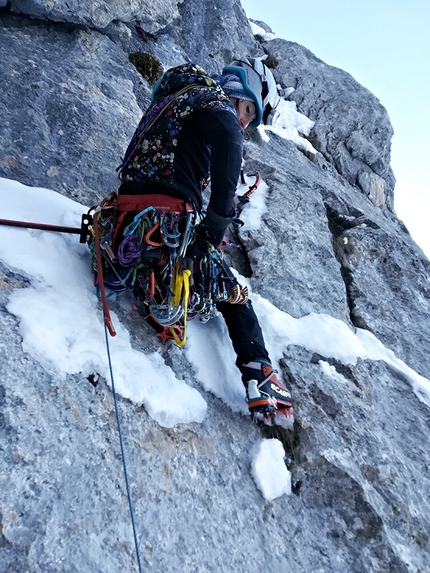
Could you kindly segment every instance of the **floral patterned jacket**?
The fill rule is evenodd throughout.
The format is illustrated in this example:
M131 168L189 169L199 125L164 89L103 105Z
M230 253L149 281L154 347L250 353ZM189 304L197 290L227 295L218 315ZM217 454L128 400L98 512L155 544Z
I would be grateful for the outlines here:
M161 192L185 197L192 200L200 211L202 203L201 195L209 174L212 180L211 203L212 209L220 216L231 216L233 198L239 175L242 156L243 131L239 124L234 107L218 83L197 65L186 64L168 70L154 86L152 103L142 118L128 147L120 171L123 187L143 193Z

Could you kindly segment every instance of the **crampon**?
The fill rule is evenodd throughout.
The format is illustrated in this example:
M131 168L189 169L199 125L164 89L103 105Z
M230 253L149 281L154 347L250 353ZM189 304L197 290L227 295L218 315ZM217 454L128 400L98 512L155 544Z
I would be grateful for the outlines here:
M264 424L268 426L279 426L285 429L293 430L294 420L294 415L292 405L291 403L280 403L275 399L268 397L266 401L264 398L265 405L254 405L252 401L248 401L248 405L252 421L258 423ZM258 402L262 402L264 400L257 400Z
M248 407L253 421L260 422L270 426L280 426L286 429L292 429L294 422L293 410L290 390L278 378L269 361L265 359L257 359L243 365L243 375L246 381L244 382L246 387Z

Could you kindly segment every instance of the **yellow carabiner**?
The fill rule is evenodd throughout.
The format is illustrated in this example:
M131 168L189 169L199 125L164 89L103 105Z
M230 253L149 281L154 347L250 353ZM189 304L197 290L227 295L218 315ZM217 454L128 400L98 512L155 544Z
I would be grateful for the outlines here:
M178 347L184 346L186 341L186 324L189 293L189 277L191 276L191 272L189 269L185 269L181 274L177 274L178 265L175 272L175 283L173 304L178 307L181 303L181 297L183 302L183 334L182 341L175 332L174 327L169 327L173 338Z

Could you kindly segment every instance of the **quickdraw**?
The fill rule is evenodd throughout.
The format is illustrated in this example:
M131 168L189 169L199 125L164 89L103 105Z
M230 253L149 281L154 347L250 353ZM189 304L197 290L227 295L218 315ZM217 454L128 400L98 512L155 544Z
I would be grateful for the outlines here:
M178 336L174 328L170 326L170 332L178 347L184 346L186 341L186 324L188 307L189 293L189 281L191 273L190 269L185 269L181 272L178 272L175 278L175 290L173 304L182 307L183 315L183 332L181 337Z
M235 201L236 215L232 222L235 227L240 227L245 223L240 219L240 215L244 208L249 202L252 195L258 187L261 181L261 177L258 171L254 173L255 178L255 182L248 189L244 194L235 197ZM241 181L242 185L246 185L246 180L242 170L241 172Z

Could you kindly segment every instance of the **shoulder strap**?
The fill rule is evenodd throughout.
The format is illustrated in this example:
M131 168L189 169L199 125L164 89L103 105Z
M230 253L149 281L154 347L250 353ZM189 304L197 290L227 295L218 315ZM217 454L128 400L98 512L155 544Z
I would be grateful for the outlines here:
M124 170L128 165L142 141L145 134L159 118L165 109L170 105L181 95L187 91L199 85L194 83L186 86L177 92L170 94L158 104L152 106L143 117L138 126L126 151L125 156L120 166L115 170L119 172L119 178L122 179L122 175Z

